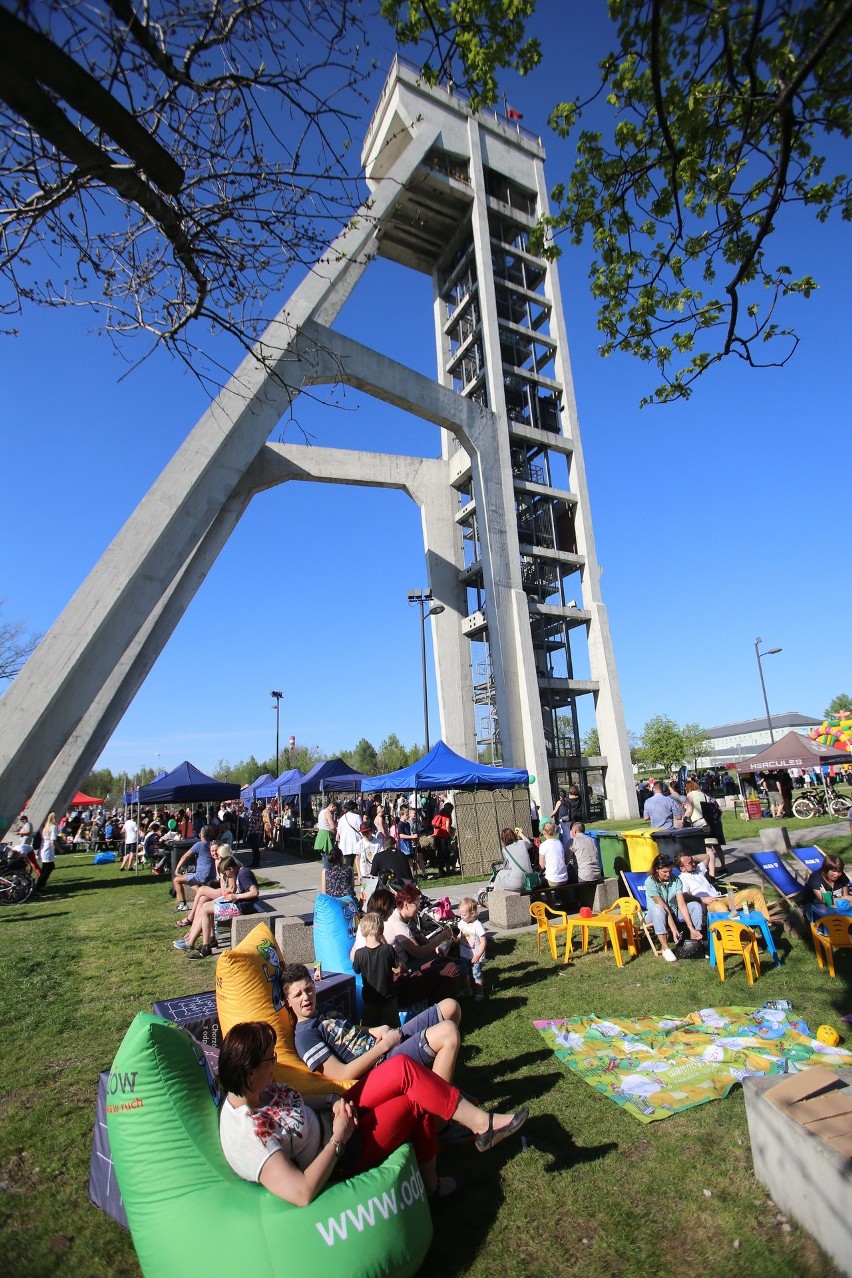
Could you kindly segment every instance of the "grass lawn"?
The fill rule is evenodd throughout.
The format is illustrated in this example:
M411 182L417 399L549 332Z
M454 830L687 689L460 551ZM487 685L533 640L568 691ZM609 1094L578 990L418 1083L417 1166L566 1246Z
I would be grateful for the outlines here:
M837 981L820 972L808 947L781 939L782 967L767 967L753 991L736 962L724 987L703 961L665 965L645 951L621 971L599 950L565 968L537 955L533 933L496 939L487 965L492 996L482 1005L466 1004L459 1082L491 1108L532 1107L524 1150L518 1137L485 1157L468 1148L443 1156L442 1170L468 1177L467 1192L439 1209L434 1246L424 1272L442 1275L605 1278L626 1268L665 1276L677 1272L825 1278L836 1273L816 1244L791 1221L789 1230L752 1176L742 1092L645 1127L561 1067L532 1026L532 1019L597 1014L682 1013L713 1004L757 1005L768 998L787 998L813 1029L823 1021L836 1025L848 1045L852 1032L838 1017L851 1008L852 954L839 954ZM5 977L0 998L3 1049L0 1064L0 1221L4 1233L3 1272L13 1278L60 1274L65 1278L139 1274L130 1237L88 1202L86 1190L97 1075L109 1063L133 1015L159 999L213 987L214 962L189 962L170 946L176 934L165 885L146 875L137 880L110 867L92 867L85 856L61 856L45 901L0 910L0 956Z

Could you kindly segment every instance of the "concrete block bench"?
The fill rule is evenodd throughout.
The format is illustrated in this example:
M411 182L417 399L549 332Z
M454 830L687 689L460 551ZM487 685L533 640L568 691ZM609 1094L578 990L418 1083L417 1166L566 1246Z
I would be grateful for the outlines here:
M777 1076L755 1076L742 1080L755 1177L766 1187L777 1206L810 1233L833 1260L841 1273L852 1276L852 1183L849 1172L850 1163L847 1154L827 1142L815 1130L796 1121L791 1112L774 1105L764 1094L779 1082ZM852 1069L837 1069L836 1074L849 1091L852 1087Z
M266 922L274 933L274 921L279 917L283 918L272 904L261 898L256 901L256 911L251 914L237 916L231 920L231 945L235 946L250 933L259 922Z
M273 931L276 941L284 957L286 963L302 963L311 968L315 961L312 920L312 916L288 917L280 914L274 917Z

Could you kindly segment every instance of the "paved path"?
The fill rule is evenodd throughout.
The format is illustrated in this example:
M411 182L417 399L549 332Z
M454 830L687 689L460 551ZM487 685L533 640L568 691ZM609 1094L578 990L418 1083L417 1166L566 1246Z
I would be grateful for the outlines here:
M262 863L259 873L261 878L273 881L279 886L273 889L265 888L262 892L263 898L273 904L276 911L290 917L312 918L315 899L318 890L321 868L319 861L267 850L262 853ZM727 872L739 881L757 886L764 886L762 878L745 859L744 854L763 850L759 835L725 844ZM448 895L455 908L462 896L475 896L486 885L487 879L480 882L445 885L431 890L428 880L423 885L427 895L434 896ZM820 826L795 831L797 844L806 845L816 842L828 832L834 833L832 827ZM244 848L237 854L239 859L248 863L249 855ZM501 931L492 926L491 931ZM514 932L524 929L510 929Z

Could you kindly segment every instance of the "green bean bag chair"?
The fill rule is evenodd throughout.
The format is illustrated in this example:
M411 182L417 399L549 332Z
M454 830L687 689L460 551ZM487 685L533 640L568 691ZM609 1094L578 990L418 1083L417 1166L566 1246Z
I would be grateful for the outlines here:
M107 1125L113 1161L139 1263L147 1278L209 1278L212 1274L248 1275L253 1278L375 1278L416 1273L431 1243L432 1224L421 1176L410 1144L402 1147L376 1169L327 1187L309 1207L296 1207L280 1200L260 1185L241 1180L228 1166L219 1144L217 1088L200 1046L182 1027L146 1012L136 1015L115 1057L109 1082Z

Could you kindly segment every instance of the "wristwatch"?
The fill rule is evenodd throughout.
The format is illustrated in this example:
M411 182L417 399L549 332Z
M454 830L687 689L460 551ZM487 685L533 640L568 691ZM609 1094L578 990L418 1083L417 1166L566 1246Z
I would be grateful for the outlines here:
M335 1141L330 1142L333 1146L336 1158L340 1158L343 1154L345 1149L345 1144Z

